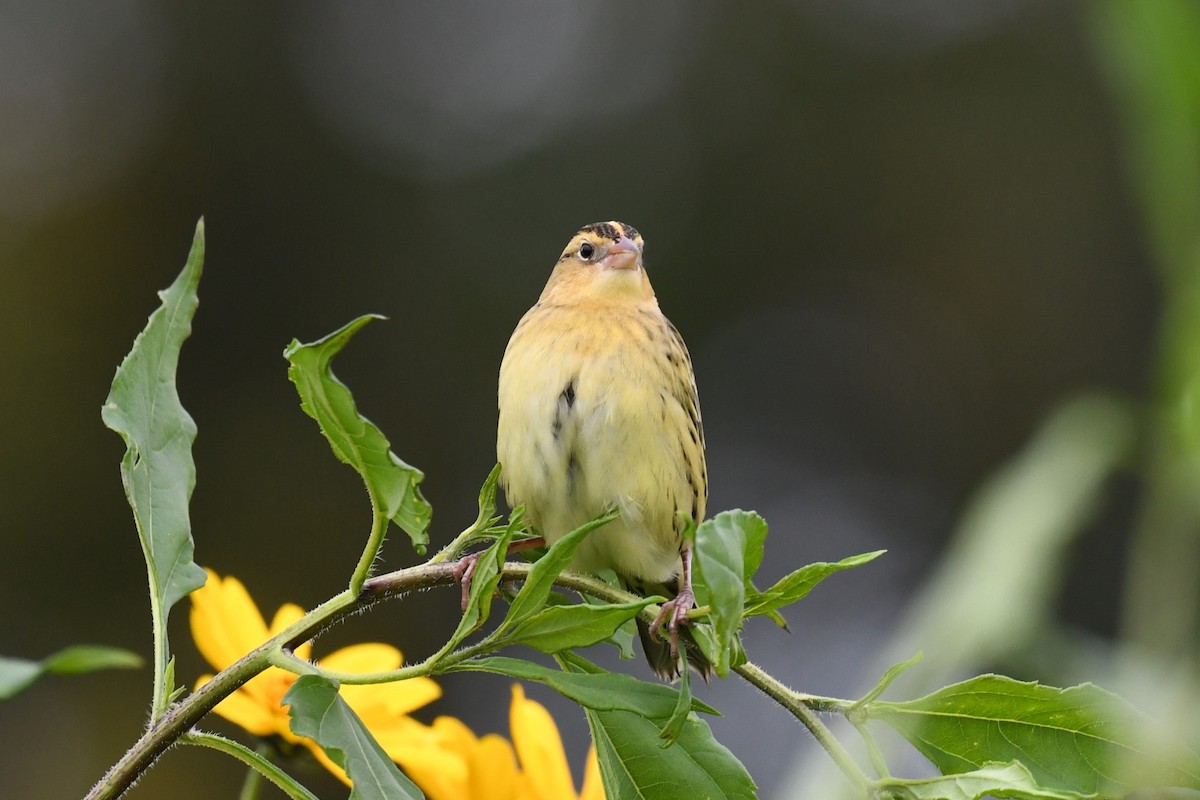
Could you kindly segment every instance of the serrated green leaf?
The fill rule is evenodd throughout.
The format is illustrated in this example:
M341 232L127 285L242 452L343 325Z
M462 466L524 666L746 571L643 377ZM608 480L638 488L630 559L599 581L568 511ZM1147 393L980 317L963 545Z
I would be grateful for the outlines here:
M895 728L945 774L973 771L993 762L1019 761L1026 766L1039 786L1059 791L1121 796L1132 785L1154 784L1200 788L1200 760L1193 753L1167 753L1146 748L1144 724L1135 710L1119 697L1090 683L1063 690L995 675L985 675L943 688L923 698L905 702L874 701L862 707L866 714Z
M25 659L6 657L0 657L0 700L10 699L26 689L38 679L43 673L43 668L40 662Z
M734 510L723 512L703 522L696 530L694 547L695 591L697 604L711 607L710 617L716 642L716 656L713 665L718 675L727 677L730 667L729 648L741 624L747 582L762 560L763 544L767 531L766 522L754 512Z
M693 715L684 723L674 746L660 750L659 729L649 720L626 711L597 711L585 709L596 750L598 762L608 800L694 800L698 798L736 800L749 800L757 797L757 787L741 762L713 737L708 724Z
M505 637L514 644L523 644L546 653L553 653L568 649L589 646L610 638L622 624L635 618L639 612L654 601L649 598L626 603L598 605L579 604L547 606L520 622Z
M155 717L165 708L167 691L162 680L170 652L167 631L168 614L175 603L205 583L206 573L193 561L194 545L190 529L189 502L196 481L191 447L196 434L195 424L180 402L176 384L176 373L181 346L191 333L191 322L198 304L197 290L204 262L204 221L199 222L185 266L170 287L158 294L161 301L117 370L102 410L103 423L122 437L127 447L121 463L122 482L133 513L148 571L155 650Z
M776 610L802 599L818 584L826 578L837 572L866 564L887 551L880 550L849 557L837 562L817 562L805 566L787 575L766 591L748 596L745 602L745 617L767 615Z
M1004 764L989 764L972 772L919 780L886 779L880 782L880 796L894 800L981 800L986 797L1020 800L1093 800L1100 795L1055 790L1039 786L1025 766L1017 761Z
M424 795L398 768L377 742L356 714L338 695L338 683L316 675L305 675L299 677L283 698L282 703L288 707L293 732L317 742L331 759L345 770L353 785L350 800L423 800Z
M300 396L302 409L318 423L338 459L351 466L364 480L374 509L393 522L407 533L417 554L425 554L432 509L421 493L419 486L424 477L421 471L401 460L390 448L390 444L380 429L359 412L350 390L332 373L331 362L357 331L374 319L380 319L379 315L364 315L320 340L306 344L293 340L283 353L289 364L288 374Z
M615 510L611 510L563 536L536 562L520 591L514 599L500 630L509 629L535 614L543 607L557 577L570 563L583 540L594 531L616 518L620 513Z
M662 726L638 713L624 710L600 710L584 707L594 742L607 800L695 800L700 797L708 800L757 798L756 786L740 761L714 738L708 725L694 714L690 714L679 730L674 746L661 749ZM559 660L571 673L596 677L595 666L575 656L566 656Z
M577 656L567 658L577 671L565 672L523 660L498 656L471 659L455 665L448 671L487 672L544 684L584 707L602 711L627 711L661 723L670 718L678 703L678 692L667 685L642 681L626 674L606 672ZM710 706L693 698L690 707L694 711L712 714L719 714ZM585 665L595 671L584 671Z
M50 673L67 675L79 674L108 669L127 669L138 668L143 665L143 659L137 654L121 648L97 645L76 645L64 649L42 660L45 670Z

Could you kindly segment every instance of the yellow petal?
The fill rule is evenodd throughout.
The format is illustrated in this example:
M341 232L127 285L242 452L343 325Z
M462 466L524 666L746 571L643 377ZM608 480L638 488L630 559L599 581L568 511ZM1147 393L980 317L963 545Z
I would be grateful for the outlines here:
M292 603L286 603L277 610L269 627L268 635L273 638L289 626L298 621L304 616L305 612L299 605ZM311 656L311 642L305 642L294 649L294 654L301 659L308 660Z
M351 787L351 783L345 772L325 754L324 750L314 741L310 739L304 738L300 740L304 745L308 747L318 761L330 772L345 784Z
M393 670L402 666L402 653L393 646L381 643L364 643L342 648L319 660L320 666L330 670L357 674Z
M514 685L510 717L510 726L515 747L530 791L540 800L559 800L576 797L566 757L557 727L548 711L536 701L527 700L520 685Z
M371 729L381 747L409 776L426 794L430 800L475 800L466 794L467 778L467 764L458 730L449 731L437 721L433 726L427 726L405 717L400 717L389 726ZM473 737L468 730L467 747L473 742Z
M579 800L605 800L605 795L597 758L595 747L590 746L587 757L583 785Z
M409 713L441 697L441 689L435 682L427 678L420 677L407 680L381 684L343 685L342 696L371 729L387 724L389 718ZM364 643L340 649L319 661L321 667L331 670L354 673L380 672L398 669L402 664L402 654L397 648L381 643Z
M223 580L214 572L208 569L208 580L205 585L191 593L190 623L193 637L201 653L214 668L223 669L267 639L267 629L261 614L243 585L232 576Z
M481 738L476 746L468 756L470 796L473 800L515 800L518 786L518 775L515 755L512 747L507 740L497 734L489 734Z
M391 683L362 685L344 685L341 690L342 697L370 728L385 727L394 719L403 717L413 711L426 705L441 696L441 687L429 678L420 677Z
M278 720L268 710L238 689L220 702L213 710L219 715L257 736L267 736L278 732ZM202 675L194 686L197 690L212 679L213 675Z

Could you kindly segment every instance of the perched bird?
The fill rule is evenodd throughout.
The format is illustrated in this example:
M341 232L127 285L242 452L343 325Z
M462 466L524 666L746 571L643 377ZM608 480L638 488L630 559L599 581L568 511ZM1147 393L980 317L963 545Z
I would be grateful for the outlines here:
M572 567L588 573L612 568L634 592L673 595L652 628L638 619L643 647L653 670L667 680L678 674L676 654L680 640L686 646L690 663L706 677L712 672L684 625L694 601L691 584L691 551L682 536L682 512L699 524L705 514L708 487L700 409L690 357L681 335L661 311L643 265L643 239L632 226L614 221L586 225L569 240L539 299L519 322L508 343L499 373L497 455L502 468L500 481L510 504L525 504L528 517L549 544L611 508L619 508L620 516L582 542ZM664 621L669 629L669 645L657 636Z

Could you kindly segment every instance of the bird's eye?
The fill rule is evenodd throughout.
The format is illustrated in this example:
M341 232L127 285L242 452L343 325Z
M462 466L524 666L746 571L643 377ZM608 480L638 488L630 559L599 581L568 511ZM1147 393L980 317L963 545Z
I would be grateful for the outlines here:
M590 243L585 242L580 246L578 251L580 258L586 261L591 259L595 253L595 247Z

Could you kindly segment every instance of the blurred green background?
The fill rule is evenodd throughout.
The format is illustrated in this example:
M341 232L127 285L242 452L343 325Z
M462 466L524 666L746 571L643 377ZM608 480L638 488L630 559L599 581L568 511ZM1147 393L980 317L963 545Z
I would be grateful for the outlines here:
M364 492L299 409L280 352L292 336L311 341L365 311L391 317L358 336L337 369L402 457L425 470L437 545L473 519L475 491L494 462L495 374L510 330L539 292L563 244L585 222L620 218L642 230L659 302L690 343L704 410L714 509L755 508L772 524L763 584L804 563L887 547L886 558L831 580L791 613L791 636L762 623L746 632L749 655L791 685L815 693L851 697L895 659L927 652L903 693L991 668L1060 685L1093 678L1155 710L1195 699L1200 329L1200 12L1194 2L1075 3L1016 0L717 3L288 3L0 3L0 326L6 361L0 385L1 654L37 658L75 641L150 650L144 566L117 472L122 445L98 418L114 370L184 258L197 217L207 220L208 259L194 335L184 348L179 389L199 428L193 519L198 563L241 578L269 613L286 600L312 606L344 586L370 523ZM80 796L140 733L151 689L146 671L48 679L0 709L1 794L39 798ZM771 797L832 797L822 760L783 711L732 680L698 691L728 715L713 726ZM453 590L386 605L331 632L316 649L380 638L419 656L441 643L458 608ZM136 788L133 797L235 797L243 770L213 752L174 751ZM475 730L507 732L507 682L473 676L443 681L447 695L428 711L462 716ZM587 746L582 713L533 688L560 720L577 766ZM208 669L190 643L183 605L172 621L182 683ZM383 567L415 562L401 535L393 536ZM324 797L344 792L310 770Z

